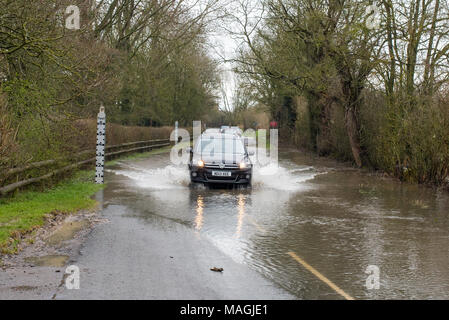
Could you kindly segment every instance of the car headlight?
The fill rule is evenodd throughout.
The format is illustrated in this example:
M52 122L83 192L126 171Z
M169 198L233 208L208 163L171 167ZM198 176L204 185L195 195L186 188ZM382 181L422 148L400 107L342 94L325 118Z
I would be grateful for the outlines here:
M245 162L241 162L240 165L240 169L244 169L247 168L247 164Z
M198 160L197 165L198 167L203 168L205 164L203 160Z

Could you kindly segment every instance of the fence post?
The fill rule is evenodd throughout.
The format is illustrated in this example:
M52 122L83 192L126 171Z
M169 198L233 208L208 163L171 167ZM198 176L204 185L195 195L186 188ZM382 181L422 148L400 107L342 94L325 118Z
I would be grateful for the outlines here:
M105 156L106 134L106 117L105 110L104 106L101 106L98 114L97 121L97 135L96 158L96 175L95 182L98 184L104 184L104 170Z
M175 123L175 145L179 144L178 143L178 139L179 137L178 132L178 128L179 124L177 120Z

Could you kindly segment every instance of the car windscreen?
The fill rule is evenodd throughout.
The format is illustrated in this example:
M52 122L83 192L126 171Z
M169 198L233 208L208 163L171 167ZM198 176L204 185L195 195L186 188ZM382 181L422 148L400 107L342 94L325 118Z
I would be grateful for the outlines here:
M203 139L205 138L199 138L195 148L195 153L210 154L210 155L217 154L245 154L245 149L243 144L240 139L233 139L211 138Z

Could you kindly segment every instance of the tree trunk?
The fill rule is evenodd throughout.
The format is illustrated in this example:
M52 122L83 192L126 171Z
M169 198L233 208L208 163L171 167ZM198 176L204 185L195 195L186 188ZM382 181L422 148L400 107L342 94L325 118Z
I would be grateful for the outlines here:
M362 163L360 153L361 155L361 149L360 145L358 125L355 110L350 107L345 109L345 120L346 128L349 139L350 145L355 163L358 167L362 167Z

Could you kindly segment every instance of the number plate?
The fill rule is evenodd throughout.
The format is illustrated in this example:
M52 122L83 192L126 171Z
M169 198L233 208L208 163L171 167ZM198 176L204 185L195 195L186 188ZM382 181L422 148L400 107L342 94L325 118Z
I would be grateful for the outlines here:
M229 171L212 171L212 176L223 177L231 177L232 175L233 174Z

